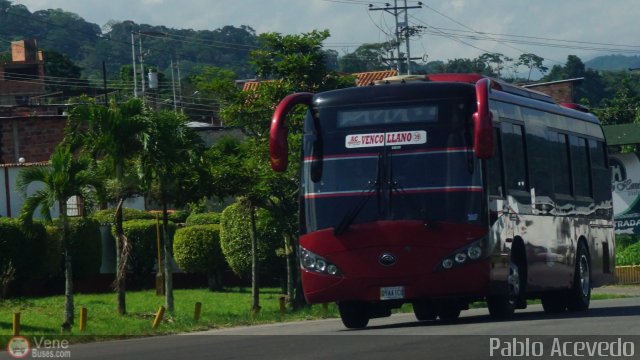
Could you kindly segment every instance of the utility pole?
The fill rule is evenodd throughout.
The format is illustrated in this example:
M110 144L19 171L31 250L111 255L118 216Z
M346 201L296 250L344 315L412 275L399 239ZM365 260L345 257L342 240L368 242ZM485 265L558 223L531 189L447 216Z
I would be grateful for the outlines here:
M141 85L142 89L141 90L143 102L145 101L145 79L144 62L142 44L142 32L138 31L139 37L138 36L139 41L139 51L141 74Z
M378 11L380 10L385 11L394 16L396 25L395 34L396 39L395 43L396 47L397 57L388 60L397 60L397 68L398 74L402 74L403 62L406 61L407 74L411 74L411 62L412 58L410 56L410 38L413 28L408 25L408 10L413 9L422 8L422 3L420 2L414 6L407 6L407 0L404 0L404 6L398 6L398 0L394 0L394 4L393 8L389 3L385 4L385 7L374 7L370 3L369 8L370 11ZM401 34L404 32L406 52L406 56L403 56L400 50L401 42ZM399 17L404 13L404 22L399 21Z
M137 99L138 94L137 85L137 81L136 60L135 48L134 37L134 31L131 31L131 36L132 56L132 63L133 73L134 93L134 97L136 97Z

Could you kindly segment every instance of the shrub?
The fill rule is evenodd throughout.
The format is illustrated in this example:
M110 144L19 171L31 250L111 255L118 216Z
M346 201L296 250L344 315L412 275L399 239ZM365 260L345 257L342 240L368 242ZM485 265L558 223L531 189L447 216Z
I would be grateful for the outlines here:
M207 213L191 213L186 220L186 226L200 225L215 224L220 224L220 220L221 214L214 212L209 212Z
M184 210L178 210L170 213L169 213L168 217L169 221L173 221L172 222L181 224L185 223L189 215L189 212ZM159 216L161 217L161 213Z
M46 249L47 256L43 264L43 271L46 277L53 278L63 275L63 254L61 233L57 227L52 225L46 226L47 236L47 251Z
M157 256L157 220L131 220L123 222L123 228L124 234L128 239L131 246L130 251L128 270L133 274L129 278L135 286L140 287L146 285L149 276L153 271ZM175 231L175 223L169 222L170 237ZM114 228L112 225L112 234L114 234ZM163 228L160 224L160 232ZM161 239L163 238L161 233Z
M209 279L209 288L214 291L222 286L221 279L221 272L226 266L226 262L220 246L220 225L195 225L176 230L174 238L173 248L175 260L183 271L207 275Z
M150 213L143 210L134 209L130 208L123 208L123 221L126 221L140 219L156 219L155 215ZM100 210L94 212L90 217L95 220L102 224L107 223L111 224L115 222L115 209L106 209Z
M89 277L98 274L100 270L102 258L102 248L100 230L98 221L87 218L69 218L69 242L73 276L75 278ZM61 259L58 265L62 267L63 256L62 237L59 218L54 222L54 226L47 229L51 244L49 246L54 247L58 247ZM53 262L57 256L54 256L46 266L49 268L56 266ZM59 271L63 273L63 268L59 267Z
M620 266L629 265L640 265L640 241L628 246L621 251L616 253L616 265Z
M615 239L616 249L618 251L622 251L629 246L633 244L638 242L640 239L640 237L636 235L616 235Z
M45 272L43 264L47 256L47 241L46 230L42 224L35 222L28 226L23 225L16 219L4 218L0 218L0 267L2 287L2 293L6 294L6 289L13 280L20 281L37 279L43 276Z
M240 204L234 203L223 211L220 219L221 223L220 240L222 251L231 269L238 275L245 275L250 273L252 264L251 257L250 218ZM276 255L276 250L282 242L282 238L276 222L266 210L257 209L256 220L258 247L258 260L260 273L271 275L282 275L284 267L284 260Z

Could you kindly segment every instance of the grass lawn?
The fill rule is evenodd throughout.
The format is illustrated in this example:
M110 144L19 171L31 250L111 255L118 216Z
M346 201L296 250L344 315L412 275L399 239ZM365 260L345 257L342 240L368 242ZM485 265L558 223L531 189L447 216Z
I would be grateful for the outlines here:
M329 304L326 310L320 305L311 306L295 312L287 310L284 316L280 314L279 298L280 294L279 289L261 289L260 304L262 309L258 315L253 317L251 311L251 294L249 289L240 289L236 288L221 292L211 292L205 289L174 290L174 314L165 312L164 321L155 329L151 328L158 308L164 304L164 296L156 296L155 290L128 292L126 296L127 315L121 316L117 314L116 294L76 294L74 298L75 310L75 324L70 335L84 335L78 337L77 341L89 341L93 339L124 336L140 336L156 334L166 334L215 328L320 318L337 316L337 309L334 304ZM12 333L12 321L13 313L20 312L21 335L27 336L38 335L59 335L64 313L64 296L54 296L43 298L25 298L0 300L0 349L4 348L6 342ZM83 307L87 308L87 326L85 332L80 332L80 309ZM194 320L195 303L199 301L202 305L199 322Z

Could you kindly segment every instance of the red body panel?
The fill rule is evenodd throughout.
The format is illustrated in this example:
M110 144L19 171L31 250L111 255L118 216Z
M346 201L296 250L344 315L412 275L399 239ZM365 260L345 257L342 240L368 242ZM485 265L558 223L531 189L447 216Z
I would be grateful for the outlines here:
M426 227L422 221L381 221L373 223L353 225L343 234L337 237L333 233L333 229L327 229L305 235L300 238L301 246L323 257L339 267L343 276L330 276L302 270L302 278L305 297L311 303L352 300L369 301L380 301L380 287L405 286L405 299L413 299L429 297L464 296L483 296L489 292L490 260L486 259L448 270L436 270L443 258L460 248L486 234L484 227L461 224L438 223ZM391 253L397 260L393 266L384 266L378 260L383 253Z

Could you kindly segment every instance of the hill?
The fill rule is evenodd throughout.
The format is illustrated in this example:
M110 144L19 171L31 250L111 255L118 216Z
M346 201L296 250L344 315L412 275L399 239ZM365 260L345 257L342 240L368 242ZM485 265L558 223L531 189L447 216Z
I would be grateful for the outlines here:
M640 56L611 55L606 55L604 56L599 56L590 60L585 62L585 66L592 69L596 70L605 71L616 71L627 70L630 68L640 68Z
M3 53L8 51L10 41L25 39L37 39L40 50L50 50L63 54L81 67L84 77L102 80L102 64L105 62L108 78L119 78L122 65L132 63L132 31L135 35L134 39L137 57L142 46L144 63L156 67L161 71L171 74L170 62L180 62L181 77L188 75L193 68L202 65L211 65L234 70L239 77L252 77L253 73L248 64L248 52L257 45L257 35L250 26L226 26L213 30L196 31L191 29L178 29L140 24L130 21L117 22L113 21L102 29L96 24L88 22L78 15L59 9L52 9L30 12L26 6L18 4L14 5L8 0L0 0L0 39L5 43Z

